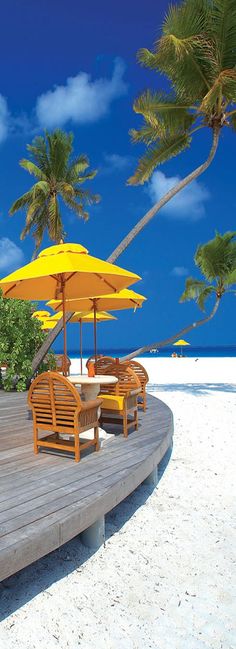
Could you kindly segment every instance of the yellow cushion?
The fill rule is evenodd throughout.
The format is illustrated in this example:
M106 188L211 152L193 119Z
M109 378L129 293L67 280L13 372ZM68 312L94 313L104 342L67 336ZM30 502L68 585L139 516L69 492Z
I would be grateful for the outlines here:
M123 410L124 402L124 396L120 396L105 394L99 394L99 398L103 399L102 403L101 408L112 410L118 410L122 411Z

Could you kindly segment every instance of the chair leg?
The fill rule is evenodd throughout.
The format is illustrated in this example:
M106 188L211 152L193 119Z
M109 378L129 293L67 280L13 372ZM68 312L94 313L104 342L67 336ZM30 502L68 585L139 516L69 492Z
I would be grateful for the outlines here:
M75 461L78 462L80 461L80 448L79 433L75 434Z
M146 391L144 391L143 398L143 409L145 413L146 410Z
M123 414L123 433L126 438L128 435L127 419L128 415L126 410L124 410L122 414Z
M135 411L134 421L135 425L135 430L138 430L138 407Z
M99 451L100 447L99 440L99 429L96 425L96 427L94 427L94 438L96 443L95 444L95 450L98 451Z
M37 454L39 453L38 442L38 433L37 428L35 423L34 425L34 453Z

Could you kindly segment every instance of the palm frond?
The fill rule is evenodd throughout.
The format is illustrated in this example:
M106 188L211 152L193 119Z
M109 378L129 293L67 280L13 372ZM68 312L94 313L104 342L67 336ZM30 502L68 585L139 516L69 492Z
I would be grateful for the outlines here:
M235 132L236 130L236 108L234 113L230 115L229 122L230 126L232 127Z
M148 145L148 146L159 140L160 137L164 137L165 133L164 127L162 132L154 127L149 125L144 125L144 126L139 129L140 130L132 129L129 132L130 136L133 143L138 143L142 142Z
M64 196L64 201L67 206L73 211L74 211L79 218L81 218L86 221L89 219L89 214L85 209L84 211L83 203L79 203L75 201L75 200L68 196Z
M211 37L215 45L216 54L218 66L218 71L235 67L236 37L236 5L235 0L215 0L212 2L211 13L212 18L211 25Z
M198 280L192 277L188 277L185 281L185 289L181 296L179 300L180 303L194 299L198 296L199 292L203 290L206 286L206 282L202 280Z
M149 179L155 168L159 165L177 155L189 146L192 138L185 134L175 134L177 135L167 138L160 139L157 146L148 150L146 154L140 159L136 170L132 177L128 179L128 184L134 185L138 184L142 184Z
M84 154L80 154L82 155L78 156L73 160L68 169L68 174L72 173L76 175L84 172L89 166L89 162L88 157Z
M137 54L137 59L140 64L150 69L157 71L158 67L158 58L156 55L146 48L140 48Z
M24 208L31 202L32 198L32 190L30 190L17 199L12 205L9 211L9 214L12 215L17 211Z
M31 175L33 175L41 180L45 180L46 178L46 176L42 170L35 164L31 161L26 159L21 159L19 165L20 163L20 166L27 170Z
M222 98L224 95L225 102L232 101L236 101L236 69L234 70L226 70L222 71L216 79L208 93L204 97L199 110L207 114L212 113L218 104L222 105Z
M45 180L41 180L43 181L39 181L33 185L31 192L32 192L33 196L37 196L40 193L44 195L44 197L47 197L50 191L50 187L49 183Z
M217 233L214 239L203 245L198 246L195 256L195 262L209 282L217 278L221 280L223 285L225 280L229 273L235 269L236 265L236 241L234 241L236 234L236 232L227 232L223 235Z
M78 199L82 202L84 202L90 205L99 203L101 199L101 196L98 194L93 194L88 190L81 189L77 188L75 188L75 195L77 199Z
M209 2L202 0L188 0L179 5L170 7L169 11L163 26L163 34L156 44L155 54L158 69L168 75L175 87L176 93L179 97L186 98L190 101L198 101L201 96L203 97L210 88L215 76L216 63L215 61L213 44L208 37L207 32L209 21Z
M231 286L236 285L236 268L235 268L225 276L225 286L227 287ZM236 288L235 289L236 291Z
M186 301L195 300L200 309L203 311L205 310L205 303L208 298L211 294L216 292L216 287L207 285L205 281L199 280L190 277L186 279L185 285L185 289L179 300L182 303Z

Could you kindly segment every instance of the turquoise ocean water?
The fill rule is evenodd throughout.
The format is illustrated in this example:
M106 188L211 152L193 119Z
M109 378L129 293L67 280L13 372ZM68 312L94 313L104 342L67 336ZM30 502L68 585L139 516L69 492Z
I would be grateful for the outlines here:
M183 348L183 352L186 357L236 357L236 345L231 346L219 346L205 347L191 346ZM141 356L149 358L162 357L170 357L174 350L180 354L180 348L171 346L162 348L157 352L142 354ZM106 349L100 348L98 353L105 355L111 356L119 358L128 354L134 350L130 348L118 349ZM78 350L69 350L68 351L70 358L79 358ZM83 350L83 357L86 358L93 354L93 349Z

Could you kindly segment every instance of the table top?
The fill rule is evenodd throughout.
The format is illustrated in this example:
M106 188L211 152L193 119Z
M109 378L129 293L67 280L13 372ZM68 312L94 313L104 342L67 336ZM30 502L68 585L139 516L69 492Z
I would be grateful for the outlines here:
M71 375L67 377L73 384L89 384L93 385L98 384L112 384L117 383L118 379L117 377L110 375L95 375L95 377L89 377L85 374L83 375Z

